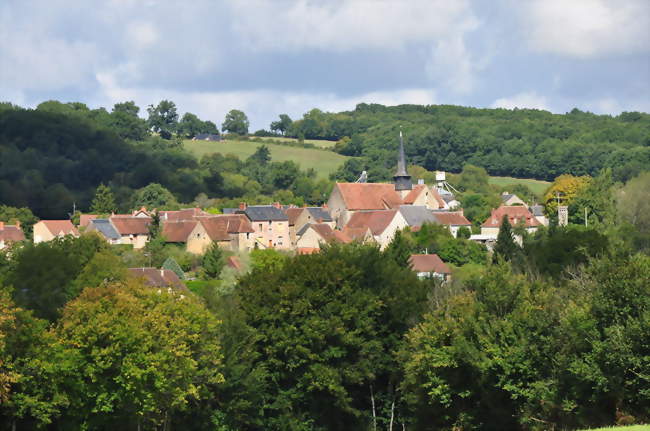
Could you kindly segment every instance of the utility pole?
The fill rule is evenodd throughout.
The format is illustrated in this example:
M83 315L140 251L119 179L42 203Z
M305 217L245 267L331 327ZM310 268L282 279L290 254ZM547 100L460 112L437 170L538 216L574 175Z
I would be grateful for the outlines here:
M584 213L585 227L588 227L587 209L587 208L586 206L584 209Z

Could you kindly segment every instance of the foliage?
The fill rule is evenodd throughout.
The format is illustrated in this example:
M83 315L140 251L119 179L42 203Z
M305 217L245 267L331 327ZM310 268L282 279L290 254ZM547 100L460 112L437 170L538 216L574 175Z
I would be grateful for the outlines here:
M205 276L209 279L217 279L221 273L225 264L225 257L223 251L219 246L217 242L212 242L204 254L202 263Z
M283 266L287 257L286 255L274 249L270 249L255 249L250 252L251 264L251 269L262 271L277 271Z
M175 259L171 257L168 257L164 262L161 267L161 269L165 269L170 270L176 274L179 278L181 280L185 280L186 278L184 273L182 269Z
M71 361L75 363L75 373L67 376L66 383L71 408L66 412L66 416L78 421L84 426L94 428L132 424L157 425L168 423L172 414L188 409L190 405L205 402L213 397L215 386L222 382L220 349L218 341L218 321L197 301L174 292L160 292L131 281L125 284L114 284L106 287L86 289L81 296L65 307L62 318L54 330L57 340L67 349Z
M460 237L454 238L448 228L442 225L430 223L424 223L418 232L411 233L415 242L415 251L419 253L436 253L445 262L458 266L466 265L470 263L485 264L487 257L487 251L483 246L475 242Z
M293 122L290 117L286 114L280 114L278 121L275 121L270 124L270 129L275 132L279 132L283 134L290 128Z
M151 210L156 209L160 210L167 209L178 209L178 204L173 194L162 185L156 183L152 183L142 188L135 191L132 202L132 208L137 209L144 207Z
M544 197L544 201L547 213L547 214L552 215L557 214L557 196L559 196L561 205L571 205L574 199L589 185L591 178L587 176L577 177L568 174L564 174L556 178L547 191Z
M102 182L96 189L95 196L91 204L90 211L94 214L105 215L109 215L117 210L117 206L113 195L109 187L105 186Z
M637 249L641 250L650 251L650 199L647 198L650 187L650 172L646 172L630 180L616 195L616 206L621 219L634 227L633 231L629 235L634 236L633 240Z
M239 110L234 109L228 112L222 125L222 130L227 132L232 133L243 136L248 134L249 121L245 113Z
M214 123L209 121L202 121L194 114L187 112L183 116L178 124L177 130L179 135L181 135L186 138L192 138L201 133L206 133L218 135L219 131Z
M493 261L496 262L500 259L507 261L513 260L520 252L520 248L515 241L513 231L507 215L504 215L498 233L493 255Z
M178 125L178 114L176 110L176 106L174 102L167 100L163 100L156 106L150 105L147 110L149 116L147 121L150 129L158 134L165 139L170 139L174 133L176 133Z
M19 223L24 232L27 240L32 238L32 228L35 223L39 221L29 208L16 208L5 205L0 205L0 220L8 224L15 225Z

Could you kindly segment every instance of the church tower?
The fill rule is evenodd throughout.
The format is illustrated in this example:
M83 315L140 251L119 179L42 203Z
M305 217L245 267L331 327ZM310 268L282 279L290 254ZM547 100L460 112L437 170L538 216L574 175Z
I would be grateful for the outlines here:
M405 154L404 155L403 139L401 129L400 132L400 142L397 169L396 173L393 178L394 178L395 191L399 193L403 199L412 189L411 177L408 173L406 169Z

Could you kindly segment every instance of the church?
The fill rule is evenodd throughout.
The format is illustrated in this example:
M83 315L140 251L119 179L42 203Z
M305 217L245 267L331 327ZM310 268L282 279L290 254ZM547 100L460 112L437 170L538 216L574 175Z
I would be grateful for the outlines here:
M327 204L333 219L339 229L343 228L356 212L398 209L404 205L425 207L430 210L449 210L449 206L442 198L435 187L429 187L420 179L416 185L412 183L411 176L407 173L402 134L400 130L400 138L397 168L393 183L365 183L362 179L354 183L336 183L333 189Z

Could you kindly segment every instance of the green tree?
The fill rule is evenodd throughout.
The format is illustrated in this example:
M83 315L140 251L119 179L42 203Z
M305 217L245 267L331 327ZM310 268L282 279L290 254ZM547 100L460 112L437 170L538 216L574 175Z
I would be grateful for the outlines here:
M233 109L228 112L222 125L222 130L225 131L243 136L248 134L249 121L246 115L243 111Z
M137 209L145 207L151 210L156 209L160 210L167 209L176 209L178 206L176 199L170 191L161 185L156 183L152 183L138 190L137 189L133 197L132 208Z
M114 196L110 188L102 183L100 183L96 190L90 209L93 214L108 215L116 211L117 207L115 201Z
M225 264L225 257L223 251L215 241L210 246L206 251L203 258L202 264L204 272L207 278L212 279L217 279L221 273Z
M169 256L164 262L161 268L170 270L176 274L179 278L179 279L184 280L186 279L185 275L181 267L180 266L173 257Z
M458 178L458 186L464 191L472 191L482 193L489 191L489 176L487 172L484 168L479 167L468 164L466 164Z
M66 387L70 405L63 419L76 421L80 428L96 429L169 427L175 414L206 404L214 398L216 386L223 382L221 353L218 341L218 322L196 298L184 296L174 291L158 290L143 286L134 279L124 284L115 284L98 288L85 289L77 299L66 305L61 319L53 330L60 344L65 347L76 365L74 371L66 375Z
M494 250L493 259L495 263L499 258L508 261L512 260L517 254L519 250L519 246L515 243L513 231L507 215L505 215L502 220Z
M0 220L8 224L15 225L19 223L24 232L27 239L32 239L32 227L38 220L38 219L29 208L16 208L0 204Z
M288 129L289 129L293 122L290 117L286 114L280 114L278 121L275 121L270 124L270 129L276 132L278 131L284 135Z
M650 188L650 172L645 172L625 183L627 184L616 194L616 204L618 212L622 220L633 226L634 232L631 233L638 249L647 251L650 250L650 200L646 197Z
M121 103L116 103L114 106L110 115L110 127L116 130L119 136L125 139L130 139L138 141L144 140L146 136L148 136L147 122L138 116L138 113L140 109L133 101L129 101Z
M399 265L402 267L408 267L410 256L415 252L415 243L410 234L410 232L399 230L394 233L396 234L384 252Z
M149 115L148 122L150 129L159 134L163 139L170 139L174 133L176 133L178 125L178 114L176 110L176 106L174 102L167 100L163 100L156 106L151 105L146 109Z

